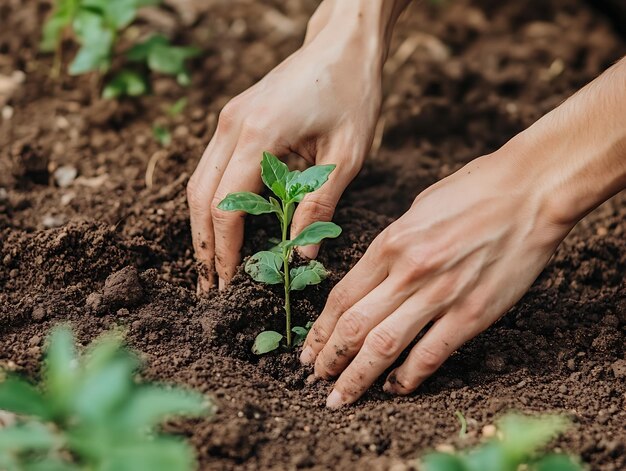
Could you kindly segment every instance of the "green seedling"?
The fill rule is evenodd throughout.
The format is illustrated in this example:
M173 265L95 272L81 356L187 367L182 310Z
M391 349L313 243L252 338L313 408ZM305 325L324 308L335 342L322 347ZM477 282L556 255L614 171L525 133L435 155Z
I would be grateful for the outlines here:
M53 11L44 25L40 48L45 52L54 52L55 56L52 74L56 76L60 75L62 42L65 37L72 36L80 45L78 52L70 64L68 72L72 75L79 75L94 71L103 74L108 73L117 53L116 46L121 35L136 18L138 11L141 7L160 4L163 0L56 0ZM185 65L186 60L196 56L201 52L197 48L173 46L168 39L160 35L154 35L143 42L132 47L122 55L127 62L136 64L139 69L124 67L112 76L103 89L103 97L109 99L124 96L138 96L146 94L150 88L144 69L164 74L175 76L180 85L187 86L190 82L190 77Z
M182 439L157 432L160 423L174 416L198 417L209 413L209 403L200 393L151 384L137 384L133 378L139 365L138 357L123 347L119 333L106 334L88 346L84 354L77 353L71 331L65 327L55 329L49 338L42 381L37 386L17 377L9 376L0 377L0 409L16 414L18 418L14 424L0 430L0 469L8 471L26 470L53 471L119 471L142 470L169 471L190 470L195 468L194 450Z
M288 348L304 340L310 327L291 327L290 291L303 290L306 286L318 284L326 278L328 274L321 262L313 260L302 266L289 268L294 247L320 244L323 239L339 237L342 228L331 222L315 222L306 227L292 240L288 239L289 230L296 205L302 201L305 195L319 189L327 180L336 165L325 165L313 166L304 171L289 171L288 167L276 157L268 152L264 152L261 164L261 175L264 183L276 197L265 198L254 193L246 192L231 193L217 207L227 211L242 211L255 215L274 213L280 222L281 238L278 244L270 250L258 252L249 258L245 265L246 272L256 281L268 284L284 284L284 309L286 317L286 344ZM263 354L277 349L284 336L276 331L264 331L257 336L252 349L255 354ZM291 337L295 333L295 343Z
M510 414L503 417L498 424L498 436L472 449L454 454L450 453L431 453L422 458L422 465L419 469L423 471L517 471L523 469L529 471L583 471L579 461L567 455L558 453L542 453L541 449L565 430L569 423L567 419L557 416L532 417L514 414Z

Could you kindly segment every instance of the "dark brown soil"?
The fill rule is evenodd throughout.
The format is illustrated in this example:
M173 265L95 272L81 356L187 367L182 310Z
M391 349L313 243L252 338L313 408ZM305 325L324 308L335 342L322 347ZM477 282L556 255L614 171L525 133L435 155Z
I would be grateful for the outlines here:
M258 358L249 353L252 339L261 328L282 328L280 291L254 284L241 270L227 290L197 299L184 186L215 126L217 112L231 96L246 88L297 47L315 1L218 2L169 0L167 11L143 18L139 28L179 31L181 41L205 45L207 54L193 64L194 84L184 93L167 78L158 78L153 96L133 102L104 102L97 99L97 82L90 77L66 78L56 83L47 78L52 59L36 52L40 24L49 4L42 0L4 0L0 5L0 74L8 76L21 69L26 78L5 101L14 115L0 122L0 366L36 376L44 337L55 322L71 322L83 343L116 324L127 326L129 343L146 358L145 378L184 383L213 395L219 409L212 419L173 423L167 427L189 437L197 448L201 469L407 469L422 450L446 443L458 444L455 410L462 411L469 420L470 443L476 441L482 427L507 410L561 412L573 418L574 426L556 445L581 456L595 470L626 470L626 196L619 195L580 222L524 299L496 325L461 349L414 396L387 398L378 383L356 406L334 413L322 407L330 384L304 384L309 371L299 366L296 353L285 352ZM345 234L324 246L319 258L333 271L329 280L294 297L298 324L317 316L332 285L357 261L375 235L405 210L418 192L480 154L490 152L602 71L626 51L626 44L603 14L580 0L533 0L526 2L459 0L442 7L415 5L400 22L386 71L383 140L361 174L351 186L336 217ZM163 150L151 138L152 123L165 119L163 109L185 93L190 103L182 115L167 122L173 131L173 145ZM276 227L262 218L249 222L246 254L258 249ZM79 177L66 189L55 185L54 171L63 164L76 167ZM158 159L151 189L146 187L145 174L149 159Z

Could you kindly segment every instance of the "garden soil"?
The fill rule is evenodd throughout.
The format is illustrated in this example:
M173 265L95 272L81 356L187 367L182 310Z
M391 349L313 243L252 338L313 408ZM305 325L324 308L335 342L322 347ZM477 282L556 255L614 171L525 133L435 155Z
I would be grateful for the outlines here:
M218 112L228 99L251 85L300 44L315 1L220 1L168 0L164 10L143 12L130 37L159 29L181 42L202 45L206 53L192 64L193 85L184 91L166 77L156 78L151 96L134 101L111 102L98 99L98 77L48 78L53 59L37 52L41 24L50 7L46 0L3 0L0 4L0 120L0 366L37 378L47 332L58 322L71 323L83 345L111 327L123 326L130 344L145 360L143 379L188 385L213 397L217 412L210 418L169 422L165 428L189 438L197 449L201 470L374 469L411 470L422 451L446 445L460 447L479 441L483 427L507 411L563 413L572 419L572 428L552 446L581 456L593 470L626 470L626 196L620 194L589 215L569 235L528 293L502 320L462 348L415 393L407 397L387 397L379 381L357 404L337 412L323 408L331 383L305 384L310 371L298 364L298 351L256 357L250 353L252 338L265 327L282 328L281 292L252 282L240 269L229 288L201 299L195 295L196 269L192 254L184 185L214 131ZM298 325L317 317L331 288L362 255L375 235L406 210L417 193L473 158L492 151L601 72L626 52L614 15L581 0L530 0L526 2L462 0L438 4L414 4L400 21L385 72L385 100L372 155L342 201L334 220L345 229L342 237L324 244L319 258L333 273L325 283L295 295L294 308ZM248 222L245 255L259 249L277 230L270 217ZM151 128L156 123L170 128L173 142L164 149L153 140ZM189 104L180 115L169 118L165 110L184 95ZM458 439L457 410L468 418L468 439ZM65 62L74 53L70 42L63 46Z

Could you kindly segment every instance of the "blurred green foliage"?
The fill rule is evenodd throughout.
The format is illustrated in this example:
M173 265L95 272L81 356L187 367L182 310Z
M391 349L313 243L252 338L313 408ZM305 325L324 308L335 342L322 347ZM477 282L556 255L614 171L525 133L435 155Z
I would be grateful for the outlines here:
M4 375L0 383L0 409L17 414L16 423L0 430L0 469L4 471L45 471L78 470L101 471L181 471L195 469L194 451L185 441L174 436L158 433L155 429L163 421L174 416L198 417L209 413L209 403L201 394L181 389L150 384L137 384L133 378L139 365L138 357L123 347L120 335L115 333L106 334L89 345L82 355L76 351L72 333L67 327L54 329L49 339L42 382L37 386L17 377Z
M430 453L422 458L422 471L517 471L523 469L529 471L583 471L582 467L577 460L567 455L554 453L542 454L541 449L566 429L569 423L565 418L558 416L533 417L514 414L503 416L498 425L499 436L475 448L454 454L448 453Z
M136 19L138 11L141 7L160 4L162 0L56 0L53 11L44 25L40 48L45 52L54 52L56 56L55 68L59 68L62 42L65 36L71 34L81 46L69 66L69 74L76 75L92 72L108 73L116 54L116 44L121 33ZM201 54L198 48L174 46L170 43L169 39L161 35L153 35L143 42L132 47L122 55L126 62L136 64L136 68L123 67L108 81L103 90L103 98L116 98L122 96L138 96L147 93L150 88L145 70L176 77L179 84L183 86L190 85L190 76L185 64L187 60Z

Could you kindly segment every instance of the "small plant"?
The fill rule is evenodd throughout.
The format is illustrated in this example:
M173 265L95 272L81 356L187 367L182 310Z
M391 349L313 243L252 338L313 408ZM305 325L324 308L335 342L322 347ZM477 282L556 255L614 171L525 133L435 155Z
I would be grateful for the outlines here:
M431 453L422 458L422 465L419 469L423 471L517 471L523 469L529 471L583 471L578 461L567 455L555 453L543 454L538 451L568 427L568 419L558 416L533 417L514 414L508 414L501 419L498 426L499 433L495 438L473 449L455 454L447 453Z
M137 385L132 378L139 364L137 357L123 347L119 335L108 334L93 342L83 355L77 355L71 330L64 327L55 329L49 339L42 383L37 387L18 377L0 378L0 408L18 415L16 423L0 430L0 469L4 471L23 470L59 471L76 470L92 471L137 470L176 471L193 469L195 460L192 448L182 440L155 431L155 427L172 416L199 416L208 413L208 403L202 395L190 391L147 384Z
M116 44L123 31L135 20L138 11L141 7L160 4L162 0L56 0L53 12L44 25L42 41L40 46L42 51L55 53L52 75L56 77L60 75L62 62L61 57L63 39L71 33L81 46L69 67L69 74L78 75L93 71L107 74L116 55ZM121 96L139 96L147 93L150 87L144 71L147 68L154 72L175 76L180 85L189 85L190 78L184 62L188 59L197 56L200 52L197 48L173 46L168 39L160 35L153 35L143 42L132 47L123 54L127 62L137 64L137 68L123 68L108 81L102 92L104 98L115 98Z
M298 246L302 246L319 244L323 239L339 237L342 228L331 222L315 222L306 227L292 241L287 238L296 204L301 202L305 195L319 189L327 180L336 165L325 165L313 166L304 171L289 171L288 167L276 157L268 152L264 152L261 164L261 175L264 183L278 199L270 196L269 200L251 192L241 192L229 194L217 207L229 211L242 211L255 215L274 213L280 222L281 236L280 242L270 250L258 252L249 258L245 265L246 272L256 281L268 284L284 284L284 309L286 317L286 344L288 348L303 341L311 325L291 327L290 291L303 290L306 286L318 284L326 278L328 274L321 262L313 260L306 265L293 268L289 267L293 249ZM264 331L257 336L252 349L255 354L263 354L277 349L284 335L274 331ZM292 341L292 333L296 334L295 342Z

